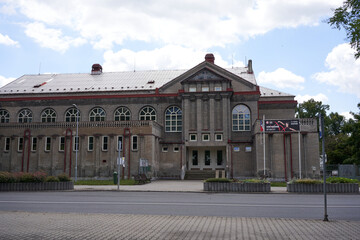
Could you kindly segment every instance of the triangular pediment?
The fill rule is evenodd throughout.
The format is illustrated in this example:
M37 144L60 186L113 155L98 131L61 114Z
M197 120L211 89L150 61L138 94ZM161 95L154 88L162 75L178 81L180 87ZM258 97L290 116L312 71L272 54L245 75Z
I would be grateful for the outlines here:
M232 73L223 68L211 63L204 61L196 66L177 77L161 87L160 90L165 91L172 89L177 85L182 85L188 83L212 81L217 82L232 82L234 81L246 86L249 88L256 88L256 85L244 79L239 76Z

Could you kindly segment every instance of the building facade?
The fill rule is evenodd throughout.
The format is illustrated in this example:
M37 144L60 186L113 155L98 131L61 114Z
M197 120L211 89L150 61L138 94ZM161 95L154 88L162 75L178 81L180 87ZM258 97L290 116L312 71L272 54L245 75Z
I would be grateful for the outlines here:
M92 66L91 73L79 74L56 74L24 75L0 89L0 160L0 171L45 171L52 176L64 172L73 177L76 168L78 178L110 177L115 169L118 155L125 158L125 165L122 169L121 176L127 178L146 170L148 175L155 178L166 178L183 179L195 172L212 172L224 169L228 178L256 177L265 175L272 178L288 179L301 176L313 177L319 174L319 149L317 127L314 119L294 119L296 103L294 96L257 85L250 60L247 67L226 69L217 66L213 54L207 54L204 61L189 70L140 71L107 73L102 71L102 67L98 63ZM261 131L263 117L266 122L274 120L299 121L299 131Z

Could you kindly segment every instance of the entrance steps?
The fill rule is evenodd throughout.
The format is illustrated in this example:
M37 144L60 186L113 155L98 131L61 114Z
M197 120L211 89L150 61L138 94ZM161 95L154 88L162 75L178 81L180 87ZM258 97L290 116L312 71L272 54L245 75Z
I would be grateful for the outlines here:
M215 178L215 170L187 170L185 174L185 180L202 180L210 178Z

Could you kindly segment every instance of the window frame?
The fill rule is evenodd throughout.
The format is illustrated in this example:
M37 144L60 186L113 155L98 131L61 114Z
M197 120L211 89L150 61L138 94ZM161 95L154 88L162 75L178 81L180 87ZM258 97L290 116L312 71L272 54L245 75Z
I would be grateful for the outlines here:
M65 122L75 122L80 121L81 115L81 114L80 110L74 107L67 109L67 111L65 113ZM77 112L78 111L80 112Z
M18 143L17 150L18 152L22 152L24 148L24 138L22 137L18 137Z
M45 109L41 112L41 116L40 117L42 123L47 123L56 122L56 119L57 115L55 110L51 108L47 108Z
M139 120L142 121L156 121L157 119L157 114L155 108L154 108L151 106L144 106L146 107L141 108L139 112ZM149 118L151 119L148 119Z
M37 137L31 137L31 152L36 152L37 150L38 141L36 140L38 140Z
M131 114L130 110L126 107L120 106L122 107L118 107L114 112L114 121L130 121L131 119ZM126 119L123 120L121 119L122 117ZM121 108L121 113L120 111Z
M165 132L182 132L182 127L183 123L182 112L181 108L177 106L169 106L165 111L165 120L164 118L165 124Z
M206 141L206 142L210 141L210 134L206 133L203 133L202 136L202 141ZM207 135L207 139L205 138Z
M65 136L60 136L59 139L59 147L58 151L60 152L64 152L65 150L66 140Z
M90 152L94 150L94 138L95 140L94 136L88 136L88 141L87 150ZM90 144L90 138L91 140L92 138L91 142L92 141ZM91 149L90 147L91 145Z
M232 118L232 131L237 132L244 132L251 131L251 113L250 108L243 104L238 104L233 108L232 113L231 120Z
M24 108L20 110L18 114L18 119L17 119L19 123L31 123L33 118L33 114L31 110L26 108Z
M51 150L51 137L45 137L45 142L44 151L46 152L50 152ZM48 141L49 139L49 143ZM49 149L48 147L49 145Z
M109 147L109 136L102 136L102 151L108 151ZM105 140L106 138L106 142Z
M120 153L121 152L123 151L123 146L124 144L123 139L124 139L122 135L118 135L117 138L116 146L116 150L119 151L119 139L121 139Z
M73 136L73 144L72 148L73 146L73 151L79 151L80 143L80 137L78 136Z
M197 134L191 133L189 135L189 141L194 142L198 141L197 140ZM192 139L192 136L194 136L194 139Z
M5 137L4 140L4 147L3 151L5 152L9 152L11 147L11 138L9 137Z
M215 141L223 141L223 134L221 133L216 133L215 136ZM218 136L220 136L220 139L218 139Z
M106 120L106 111L101 107L95 107L91 109L89 113L89 121L92 122L102 122ZM99 117L99 121L98 119ZM93 114L95 115L92 115Z
M4 109L0 109L0 123L9 123L10 121L10 114L8 110Z
M132 135L131 138L131 150L134 151L138 151L139 147L138 149L139 145L138 147L139 144L138 141L139 143L138 135ZM135 138L136 140L136 141L134 140Z

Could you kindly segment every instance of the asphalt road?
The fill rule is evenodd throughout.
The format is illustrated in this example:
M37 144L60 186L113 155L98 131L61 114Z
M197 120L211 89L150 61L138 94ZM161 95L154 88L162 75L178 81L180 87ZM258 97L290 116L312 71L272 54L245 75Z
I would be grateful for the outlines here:
M52 212L53 213L103 213L126 214L163 215L204 216L245 217L297 218L300 219L323 219L324 215L323 195L305 194L241 194L197 193L153 192L123 192L105 191L83 192L63 192L0 192L0 211ZM334 220L360 220L360 195L348 195L328 194L328 211L329 219Z

